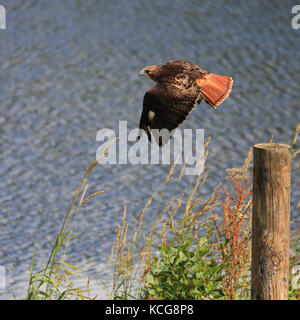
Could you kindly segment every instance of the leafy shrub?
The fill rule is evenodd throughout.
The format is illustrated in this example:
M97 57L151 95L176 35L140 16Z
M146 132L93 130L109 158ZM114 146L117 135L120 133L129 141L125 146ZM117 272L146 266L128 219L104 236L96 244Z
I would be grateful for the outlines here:
M224 296L222 285L224 264L218 264L210 258L211 245L206 237L200 237L196 242L189 238L176 246L169 246L163 243L159 248L160 258L154 258L151 264L151 269L145 278L145 285L142 297L145 299L198 299L196 300L219 299Z

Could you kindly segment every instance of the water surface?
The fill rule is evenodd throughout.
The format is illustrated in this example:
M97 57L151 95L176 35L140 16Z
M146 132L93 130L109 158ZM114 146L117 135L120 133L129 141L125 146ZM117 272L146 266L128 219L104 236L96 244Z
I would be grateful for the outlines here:
M151 1L41 0L1 0L7 11L7 30L0 30L0 83L1 87L0 104L0 176L0 264L6 267L8 272L8 290L1 297L11 298L11 293L24 297L34 242L36 250L37 268L44 265L75 190L89 164L94 160L99 143L95 142L97 130L111 128L117 131L119 120L127 120L129 130L138 126L144 92L152 86L151 80L139 77L140 70L146 65L161 64L171 59L183 59L195 62L211 72L233 76L235 82L231 95L217 112L203 105L193 112L181 128L205 128L205 137L212 136L207 163L212 171L202 191L205 197L225 176L225 169L241 166L250 146L256 143L268 142L273 133L275 142L290 143L299 118L300 94L300 30L291 29L293 1L178 1ZM75 220L75 230L81 234L71 244L68 251L68 260L81 267L98 279L108 271L107 265L108 257L117 226L120 221L123 208L126 203L128 223L132 223L154 189L161 189L170 166L151 166L115 165L96 169L90 178L89 192L105 190L105 194L95 197ZM300 216L295 207L300 195L299 185L293 184L292 218L300 223ZM151 209L144 218L149 227L154 219ZM190 188L191 178L184 176L183 187ZM173 194L174 190L170 186L165 194ZM299 181L299 175L294 177L294 182Z

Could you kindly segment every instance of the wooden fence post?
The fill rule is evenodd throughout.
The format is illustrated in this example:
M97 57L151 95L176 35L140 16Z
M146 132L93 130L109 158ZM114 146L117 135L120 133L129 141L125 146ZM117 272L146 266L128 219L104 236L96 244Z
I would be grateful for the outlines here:
M290 226L290 201L291 179L291 153L290 146L282 144L267 143L254 145L253 200L252 241L251 289L251 299L268 300L283 300L288 299L289 267L289 248Z

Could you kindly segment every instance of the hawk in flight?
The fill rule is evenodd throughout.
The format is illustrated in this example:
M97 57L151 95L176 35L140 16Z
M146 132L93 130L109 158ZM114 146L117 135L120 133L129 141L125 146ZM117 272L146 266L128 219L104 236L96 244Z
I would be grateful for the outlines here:
M170 132L179 126L188 116L198 103L199 104L203 100L214 109L224 101L228 96L232 88L233 80L231 77L210 73L194 64L183 60L171 60L165 65L155 65L146 67L139 73L155 81L156 85L145 93L141 118L139 128L145 130L148 136L149 141L151 141L151 130L156 129L160 130L166 129ZM168 142L163 142L159 139L159 146Z

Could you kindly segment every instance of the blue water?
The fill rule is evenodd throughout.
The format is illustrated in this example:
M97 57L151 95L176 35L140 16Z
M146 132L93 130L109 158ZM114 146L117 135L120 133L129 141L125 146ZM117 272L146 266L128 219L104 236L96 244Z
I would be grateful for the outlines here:
M151 80L139 77L140 70L147 65L162 64L171 59L183 59L194 62L211 72L233 76L235 82L231 95L216 112L203 104L192 113L182 128L205 128L205 138L212 136L207 163L211 171L202 191L205 197L226 176L225 169L241 166L250 146L256 143L267 142L274 133L274 142L291 143L296 126L299 122L300 92L300 30L293 30L291 25L293 1L199 1L193 0L153 1L39 0L0 0L7 10L7 30L0 30L0 132L1 136L0 171L0 262L7 270L7 290L0 293L3 298L11 298L13 293L20 297L25 295L34 242L36 252L37 268L44 266L73 194L89 164L94 160L99 143L95 141L97 131L104 128L118 129L118 120L127 120L129 130L138 126L144 92L152 86ZM117 227L120 222L124 204L127 204L127 221L132 223L152 193L161 189L170 166L130 165L99 166L89 178L89 193L105 189L104 194L91 199L86 209L77 216L74 227L80 234L70 245L68 252L69 261L83 268L97 279L108 272L108 258ZM299 173L293 177L292 220L300 223L300 215L296 208L300 194ZM149 211L145 217L146 225L153 222L153 212ZM192 180L184 176L183 187L189 188ZM171 186L165 194L174 193Z

